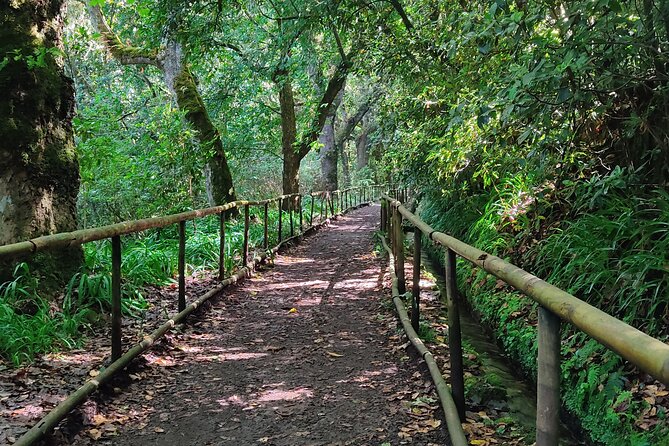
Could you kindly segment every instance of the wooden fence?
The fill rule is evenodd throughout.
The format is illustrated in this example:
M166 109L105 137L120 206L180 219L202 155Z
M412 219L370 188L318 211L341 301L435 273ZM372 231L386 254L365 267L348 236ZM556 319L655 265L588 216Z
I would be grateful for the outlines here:
M53 429L69 412L84 401L88 396L136 357L149 348L170 329L182 321L205 301L219 293L226 286L236 282L249 274L257 264L278 251L280 247L326 221L329 215L334 216L378 198L384 186L370 185L331 191L312 192L306 195L294 194L258 201L238 201L219 206L160 217L131 221L100 227L44 236L22 242L0 246L0 260L11 260L45 251L62 249L104 239L110 239L112 248L111 337L111 355L112 363L93 379L89 380L43 418L16 442L17 446L31 445ZM124 353L121 337L122 318L121 307L122 260L121 247L121 237L154 228L164 228L171 225L178 225L178 312L152 333ZM185 283L186 221L218 214L220 220L219 285L191 303L187 305ZM243 214L244 225L241 269L225 278L225 245L226 215L235 210ZM260 255L249 256L250 207L260 207L263 211L263 240ZM277 233L278 245L269 250L269 209L275 202L279 213ZM309 225L305 227L303 200L308 197L310 201ZM283 226L284 214L288 214L289 228ZM294 216L299 212L299 227L295 229ZM318 214L314 213L316 205L320 207ZM314 223L314 215L320 220Z
M395 298L406 292L406 281L404 271L403 220L407 220L414 228L413 277L411 323L414 330L418 330L420 297L419 293L421 237L424 236L445 248L445 270L446 290L449 324L450 378L452 396L461 421L464 421L465 410L463 364L459 311L461 304L456 282L456 256L462 257L525 294L539 304L538 325L538 356L536 434L536 446L557 446L559 441L560 385L560 328L561 320L568 322L664 384L669 385L669 345L640 331L527 272L497 257L484 252L446 234L436 231L403 206L398 199L405 200L407 195L406 189L394 192L394 198L384 194L381 201L381 229L388 234L391 244L393 268L397 278L393 294ZM449 433L454 444L462 444L458 438L463 428L448 423Z

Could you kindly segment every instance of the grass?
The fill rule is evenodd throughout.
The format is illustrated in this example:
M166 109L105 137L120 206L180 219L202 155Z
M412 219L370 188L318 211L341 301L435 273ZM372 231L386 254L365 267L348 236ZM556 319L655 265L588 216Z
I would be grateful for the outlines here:
M634 174L618 168L608 175L572 182L568 186L554 193L549 202L542 202L539 194L527 200L527 195L543 186L527 178L500 180L497 187L485 194L429 194L418 209L421 218L436 229L450 234L485 251L507 258L512 257L519 265L597 307L654 336L666 339L666 325L669 315L669 196L665 190L639 190L634 188ZM567 324L563 324L562 363L563 404L582 424L591 437L606 445L625 445L664 444L669 433L665 422L644 431L636 426L638 418L649 405L634 392L635 376L619 357ZM458 260L458 285L474 310L502 343L506 352L530 376L536 376L536 304L519 293L499 287L496 279L465 261ZM544 238L538 236L537 225L552 223ZM557 218L550 213L566 202L556 215L568 220L547 222L543 218Z
M84 244L85 265L69 281L58 302L40 295L40 281L23 262L16 267L13 280L0 285L0 357L17 366L33 360L37 355L81 345L85 335L85 327L104 321L103 314L109 313L111 306L111 243L107 240ZM144 291L147 285L163 286L174 282L177 273L178 233L175 227L126 236L122 240L122 311L125 316L141 318L149 306ZM218 269L219 257L220 222L217 215L186 223L186 274L195 274ZM242 249L244 233L244 216L226 221L224 267L227 274L242 266ZM250 249L262 249L264 240L263 209L251 209L250 213L257 212L258 217L251 220L249 231ZM278 210L274 208L268 211L268 245L275 246L278 242ZM322 219L318 200L312 217L310 198L303 199L303 225L307 227L311 217L315 225ZM290 217L283 211L282 239L290 237ZM292 217L295 235L299 232L299 212L293 212Z

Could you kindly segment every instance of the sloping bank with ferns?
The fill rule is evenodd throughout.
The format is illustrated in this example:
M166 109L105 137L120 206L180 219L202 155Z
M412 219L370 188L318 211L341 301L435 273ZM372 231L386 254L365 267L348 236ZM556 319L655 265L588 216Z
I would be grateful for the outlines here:
M388 89L381 106L382 126L376 138L385 148L385 174L419 192L418 215L433 227L507 260L665 342L669 317L669 141L669 7L656 2L578 1L557 4L513 1L432 2L404 1L412 28L395 30L399 40L409 35L393 72L384 77ZM623 362L618 356L564 324L562 336L562 394L564 408L575 417L593 441L608 445L669 445L668 389ZM459 286L475 313L492 330L511 358L531 377L536 375L536 304L462 261L459 267Z

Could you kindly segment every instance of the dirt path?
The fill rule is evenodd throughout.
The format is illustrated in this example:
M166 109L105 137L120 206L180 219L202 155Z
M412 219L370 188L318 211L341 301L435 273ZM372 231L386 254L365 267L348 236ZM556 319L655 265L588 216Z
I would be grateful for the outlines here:
M446 444L446 435L430 384L400 344L392 315L380 306L384 276L383 262L374 256L372 237L378 225L378 205L355 211L277 257L274 266L222 294L212 305L146 357L146 364L128 375L133 383L115 388L113 397L102 395L82 408L84 429L75 437L75 444L156 445L327 445Z

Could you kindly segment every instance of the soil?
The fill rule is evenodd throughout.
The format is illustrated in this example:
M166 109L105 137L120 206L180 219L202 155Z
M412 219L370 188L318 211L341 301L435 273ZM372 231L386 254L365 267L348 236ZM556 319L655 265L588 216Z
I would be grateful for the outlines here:
M132 366L126 375L88 401L64 421L49 442L53 444L176 445L344 445L449 444L433 387L419 360L406 349L384 297L385 261L373 253L373 233L378 227L379 206L369 206L332 221L328 227L305 238L303 243L280 253L273 262L240 285L228 288Z

